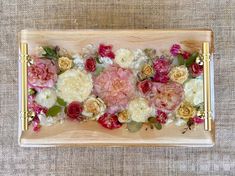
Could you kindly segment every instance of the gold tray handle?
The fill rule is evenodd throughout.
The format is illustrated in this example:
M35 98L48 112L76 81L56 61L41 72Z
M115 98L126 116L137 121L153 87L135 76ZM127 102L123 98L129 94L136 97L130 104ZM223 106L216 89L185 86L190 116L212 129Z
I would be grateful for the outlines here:
M203 81L204 87L204 117L205 121L204 125L205 125L204 127L206 131L211 131L212 119L211 102L211 93L210 84L211 80L210 69L210 49L209 42L203 42L202 50L203 62L203 71L204 77Z
M28 44L26 43L21 43L20 46L20 54L21 70L21 105L21 121L22 131L26 131L28 128L28 107L27 109L28 103L28 94L27 77L27 72L28 54Z

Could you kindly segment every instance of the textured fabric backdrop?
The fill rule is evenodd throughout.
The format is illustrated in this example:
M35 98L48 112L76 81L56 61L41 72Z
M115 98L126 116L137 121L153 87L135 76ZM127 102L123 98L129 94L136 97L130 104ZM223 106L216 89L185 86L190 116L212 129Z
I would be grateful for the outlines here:
M164 0L160 1L146 0L107 0L103 1L95 0L84 0L80 1L70 0L59 1L45 0L30 0L26 1L14 0L0 0L0 123L0 175L44 175L94 175L98 176L111 175L126 175L130 176L147 175L235 175L235 56L235 0L198 0L191 2L187 0ZM130 148L126 147L114 148L102 147L94 148L20 148L17 144L17 106L18 102L17 95L18 78L17 61L17 32L24 28L43 29L78 29L82 28L101 29L107 28L112 29L120 28L131 29L154 28L158 29L171 28L212 28L215 34L215 86L216 108L216 146L212 148L168 148L140 147Z

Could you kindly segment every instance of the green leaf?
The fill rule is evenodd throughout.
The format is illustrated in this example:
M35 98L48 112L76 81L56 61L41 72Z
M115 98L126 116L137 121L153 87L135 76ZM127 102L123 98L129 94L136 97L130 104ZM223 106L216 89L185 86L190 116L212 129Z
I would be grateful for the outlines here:
M46 116L50 116L54 117L55 116L60 112L61 112L61 108L62 109L60 106L54 105L56 106L51 106L53 107L49 108L46 114Z
M67 104L64 100L58 97L57 98L57 103L62 106L66 106Z
M186 66L188 67L192 65L195 61L199 54L198 52L193 52L195 53L192 53L190 57L186 60Z
M98 76L104 69L104 67L100 66L98 66L95 71L94 74L96 76Z
M100 60L98 56L96 57L95 58L97 63L102 64L103 64Z
M155 122L157 123L154 123L155 128L159 130L163 129L162 128L162 126L159 122Z
M183 56L179 54L177 57L178 59L178 65L184 65L185 62Z
M47 47L43 47L43 48L46 53L47 54L43 54L43 56L51 58L56 58L57 60L58 56L55 50L51 48L46 46Z
M128 131L132 133L136 132L140 130L143 124L139 122L132 121L128 123L127 122L127 127Z

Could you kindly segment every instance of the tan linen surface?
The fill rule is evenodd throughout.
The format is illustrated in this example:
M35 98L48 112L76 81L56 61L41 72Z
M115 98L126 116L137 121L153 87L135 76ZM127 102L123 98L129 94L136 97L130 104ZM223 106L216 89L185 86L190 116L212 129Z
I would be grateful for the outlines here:
M0 0L0 7L0 123L0 175L98 175L174 175L235 175L235 93L235 0L201 0L192 2L185 0L172 1L168 0L157 1L149 0L121 0L111 1L86 0L80 1L70 0L58 1L44 0L40 1L32 0L28 1ZM94 29L101 28L118 29L116 28L131 29L153 28L157 29L174 28L180 29L185 28L211 28L215 33L215 87L216 109L216 146L212 148L187 148L127 147L111 148L107 147L71 148L20 148L17 143L18 113L18 104L17 91L18 87L17 50L17 32L24 28L43 29L72 29L89 28Z

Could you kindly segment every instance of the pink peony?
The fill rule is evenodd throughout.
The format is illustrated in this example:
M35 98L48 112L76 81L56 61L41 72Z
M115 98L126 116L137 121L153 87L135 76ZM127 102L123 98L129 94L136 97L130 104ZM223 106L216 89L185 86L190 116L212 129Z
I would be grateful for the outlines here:
M169 83L165 84L161 83L153 83L152 89L150 94L147 97L147 98L150 102L150 103L156 107L156 109L166 112L170 112L175 110L180 104L182 101L184 97L184 90L182 85L177 83Z
M125 69L115 65L110 65L97 77L95 78L94 83L94 89L97 94L100 98L104 100L104 101L107 106L115 111L119 110L121 108L126 106L129 100L133 98L135 95L135 88L133 82L132 83L133 78L133 74L129 69Z
M34 62L33 65L29 66L28 71L28 83L33 87L53 87L57 78L57 70L56 66L51 60L47 59L34 58Z

